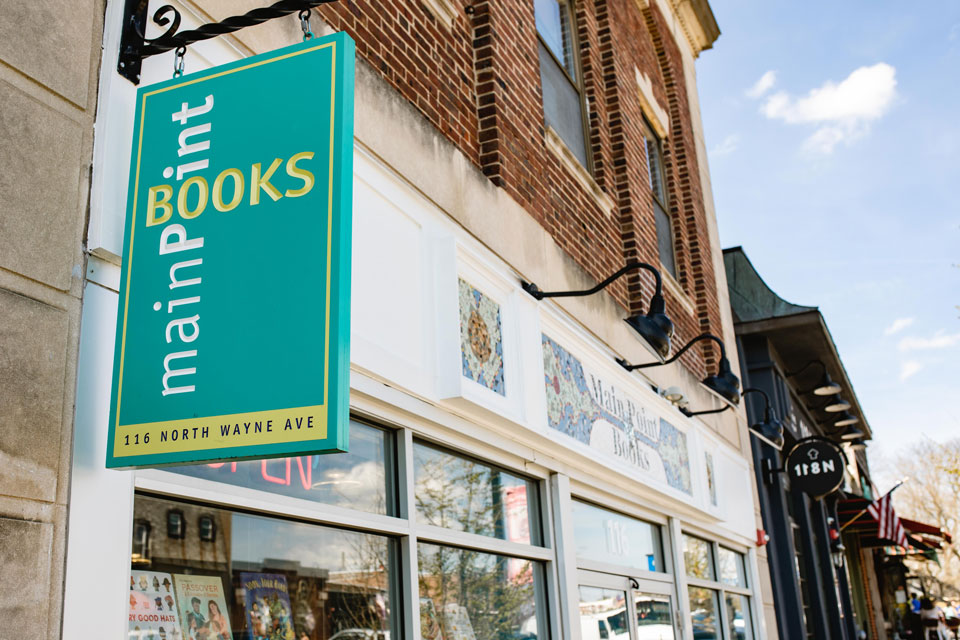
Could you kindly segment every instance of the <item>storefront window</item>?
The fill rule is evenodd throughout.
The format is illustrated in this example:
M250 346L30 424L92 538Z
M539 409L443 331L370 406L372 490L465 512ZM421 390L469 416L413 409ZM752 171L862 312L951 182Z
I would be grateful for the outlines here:
M686 572L688 576L708 580L714 580L716 575L714 570L713 561L713 551L711 543L705 540L688 535L683 535L684 551L684 560Z
M750 618L748 597L728 593L726 596L726 604L728 627L730 630L730 636L732 640L752 640L752 634L749 623Z
M746 556L713 542L685 534L683 538L685 566L689 585L688 589L694 637L699 639L752 640L753 636L748 585L746 574Z
M579 586L581 638L586 639L612 640L616 638L628 638L629 633L625 591L586 586Z
M464 638L499 640L535 640L541 637L538 616L544 615L540 604L544 598L543 565L538 562L478 551L424 543L419 543L418 550L421 639L426 640L446 640Z
M171 472L292 497L379 514L396 515L392 484L387 482L392 473L394 456L393 436L391 432L351 420L350 427L350 452L333 455L320 455L264 460L196 465L169 468Z
M717 594L714 590L696 587L689 587L689 594L691 617L694 637L698 640L717 640L721 639L718 612L719 607Z
M129 640L230 640L237 638L300 640L385 640L399 637L398 616L394 611L398 565L397 541L387 537L246 514L137 494L134 506L136 522L143 523L135 531L129 592ZM171 509L183 512L183 537L157 536L151 540L149 558L135 551L143 548L143 530L164 531L163 525Z
M720 574L720 581L727 585L738 587L747 587L746 581L743 555L728 549L720 547L718 553L718 563Z
M663 572L665 569L662 557L661 535L659 526L630 517L574 499L572 513L577 556L583 559L631 567L647 571Z
M484 463L418 442L414 444L415 489L417 518L422 523L454 530L488 536L517 543L541 545L538 499L538 486L535 482L509 473Z

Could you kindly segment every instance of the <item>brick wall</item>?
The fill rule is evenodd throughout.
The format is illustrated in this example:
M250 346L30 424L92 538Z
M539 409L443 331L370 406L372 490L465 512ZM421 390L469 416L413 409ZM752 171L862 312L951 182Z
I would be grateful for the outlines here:
M614 211L603 211L596 198L583 188L546 146L533 0L455 0L462 9L449 28L415 0L345 0L318 8L321 17L335 29L347 31L357 42L357 51L495 184L520 203L588 274L599 280L634 258L658 265L657 241L642 130L642 109L634 69L651 79L655 98L670 116L670 133L664 149L670 212L673 217L678 280L684 296L697 310L692 315L669 290L665 292L668 310L676 325L678 346L703 331L721 333L715 280L681 52L656 4L641 10L635 0L575 0L574 10L585 96L589 104L589 148L596 184L617 203ZM617 282L607 290L629 312L645 311L654 286L648 273L640 272ZM712 343L703 343L680 361L700 377L717 357Z

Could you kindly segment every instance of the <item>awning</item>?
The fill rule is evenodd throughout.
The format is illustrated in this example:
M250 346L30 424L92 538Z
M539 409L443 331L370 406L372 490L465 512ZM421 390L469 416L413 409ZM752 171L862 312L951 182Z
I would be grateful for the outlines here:
M879 523L870 516L865 510L872 502L863 498L852 497L839 501L837 509L841 530L846 533L855 533L859 538L861 546L873 548L878 547L896 547L896 541L879 537ZM890 555L907 555L922 554L941 549L943 544L952 542L952 538L949 533L936 526L900 517L900 521L906 533L909 546L905 553L898 547Z

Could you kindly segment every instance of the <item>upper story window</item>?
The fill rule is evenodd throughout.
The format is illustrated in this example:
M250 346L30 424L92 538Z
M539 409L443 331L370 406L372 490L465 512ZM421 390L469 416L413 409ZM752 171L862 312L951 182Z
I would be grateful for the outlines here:
M644 131L649 181L652 194L660 262L667 272L676 277L676 263L674 251L674 238L671 218L669 213L662 151L663 145L662 141L648 122L644 118Z
M589 167L586 141L583 90L579 72L579 63L576 51L571 0L535 0L535 17L539 43L539 57L545 121L548 126L553 128L570 150L584 167Z

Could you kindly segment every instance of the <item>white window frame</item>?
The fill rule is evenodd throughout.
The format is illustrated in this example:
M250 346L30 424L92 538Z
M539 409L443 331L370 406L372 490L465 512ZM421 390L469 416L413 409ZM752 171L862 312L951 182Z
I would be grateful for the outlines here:
M421 542L468 549L539 562L543 565L544 588L537 605L540 610L537 620L546 622L547 632L539 640L560 640L555 551L551 543L554 538L546 473L535 468L518 469L503 463L502 456L479 457L482 453L467 453L446 443L426 438L410 426L387 425L381 420L369 420L355 415L351 418L370 423L394 433L396 453L396 487L391 487L390 477L386 486L397 494L397 516L372 513L157 469L143 469L135 472L134 487L136 491L154 496L197 501L209 506L243 510L265 516L288 519L391 537L397 540L400 550L399 566L390 569L399 572L400 596L404 609L395 609L395 615L400 615L403 638L419 639L419 575L417 545ZM438 527L417 521L414 472L414 438L425 443L442 447L450 452L532 480L538 486L539 511L530 515L540 518L543 546L517 543L488 536Z
M745 596L748 598L748 610L745 614L745 623L750 625L753 640L757 640L762 637L757 622L758 615L756 610L758 599L755 589L757 577L752 569L753 561L752 554L741 546L719 541L706 536L698 531L683 528L681 532L679 562L678 571L682 571L685 577L685 584L683 596L686 603L688 621L690 616L689 595L689 587L709 589L718 593L718 613L721 636L722 640L734 640L729 624L725 597L727 593ZM716 580L709 580L691 576L686 572L685 561L682 551L683 547L682 536L689 536L710 544L712 568ZM742 557L745 587L734 586L721 582L718 559L720 548L737 553Z

